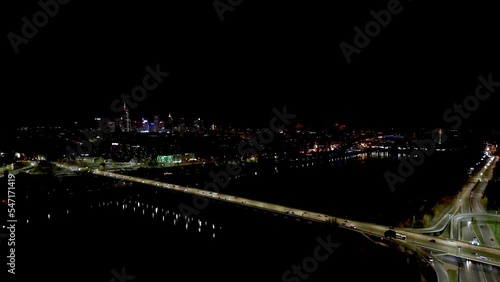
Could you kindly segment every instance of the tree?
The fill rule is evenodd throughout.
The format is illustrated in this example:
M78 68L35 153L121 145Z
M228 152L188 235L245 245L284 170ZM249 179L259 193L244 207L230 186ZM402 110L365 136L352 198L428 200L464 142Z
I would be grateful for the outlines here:
M149 161L148 159L147 166L152 167L157 167L158 165L158 161L155 159L150 159Z

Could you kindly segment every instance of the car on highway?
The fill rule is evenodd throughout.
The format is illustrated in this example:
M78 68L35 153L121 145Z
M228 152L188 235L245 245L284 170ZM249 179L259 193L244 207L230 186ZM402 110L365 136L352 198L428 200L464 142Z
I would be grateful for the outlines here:
M435 243L437 241L434 239L429 239L429 242L431 242Z
M403 235L396 232L396 237L397 239L406 240L407 236L406 238L406 235Z
M479 259L487 261L490 261L491 259L487 257L483 256L478 256Z
M392 238L396 238L402 240L406 240L406 235L401 234L392 229L391 229L384 231L384 235L387 239L387 237Z
M356 225L355 225L351 223L347 220L344 220L342 223L343 226L355 229L357 228Z
M433 262L433 260L432 256L428 256L428 260L431 262Z
M478 238L474 236L472 239L471 243L470 244L477 246L479 246L480 245L477 239Z

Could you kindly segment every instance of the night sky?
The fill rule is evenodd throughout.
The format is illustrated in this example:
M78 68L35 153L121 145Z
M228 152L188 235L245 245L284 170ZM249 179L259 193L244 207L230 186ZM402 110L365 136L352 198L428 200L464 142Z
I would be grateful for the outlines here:
M36 1L8 0L2 10L4 34L4 84L2 94L2 124L17 125L50 122L69 122L77 119L99 117L117 117L110 107L113 101L142 83L146 67L159 65L161 71L170 73L131 113L132 118L149 117L156 113L163 117L170 113L176 118L182 116L265 128L272 115L272 108L287 106L290 113L298 114L297 121L320 126L329 126L336 121L359 127L445 126L443 112L473 93L478 83L477 77L492 74L495 81L500 81L499 11L490 3L450 1L438 4L434 1L400 1L399 10L359 54L352 54L348 64L339 46L343 42L354 46L355 26L363 30L373 18L369 11L387 10L389 1L256 1L244 0L220 20L212 1L115 1L111 3L72 0L63 5L59 3L59 10L26 44L20 43L16 54L8 36L9 32L22 36L23 16L32 22L33 14L42 9ZM464 121L466 126L497 126L500 88ZM7 113L6 108L14 109L14 113Z

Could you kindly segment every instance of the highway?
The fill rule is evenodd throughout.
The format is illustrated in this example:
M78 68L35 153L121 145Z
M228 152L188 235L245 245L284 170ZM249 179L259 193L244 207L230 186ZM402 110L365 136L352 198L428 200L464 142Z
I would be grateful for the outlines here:
M493 170L499 158L495 158L495 159L488 169L483 175L483 177L471 194L471 212L479 214L488 214L483 205L481 201L485 190L489 181L493 178ZM486 245L496 248L499 247L498 243L487 221L488 220L475 221L479 227L478 229L479 231L478 238L480 243Z
M481 201L484 190L487 186L488 181L492 178L493 170L499 157L494 157L485 152L485 156L489 158L485 166L472 177L471 182L462 192L459 197L460 209L450 220L450 237L452 241L456 236L458 240L470 244L475 237L480 245L498 249L498 245L495 239L491 240L494 237L487 222L495 219L495 215L488 214L485 210ZM454 266L456 268L459 281L500 281L498 269L470 259L471 258L463 253L468 251L462 248L459 250L461 256L441 261L440 264L446 264ZM483 253L474 251L469 253L482 261L492 259ZM478 229L480 234L476 233Z
M459 214L452 217L450 224L451 225L450 232L450 238L453 239L457 238L457 240L468 241L466 236L458 231L460 230L463 232L474 232L472 228L472 223L471 219L474 218L475 221L485 222L486 221L494 222L496 221L500 222L500 215L492 214L468 213L462 213L464 214Z
M188 187L146 179L138 177L123 175L115 173L89 169L88 171L96 175L108 177L123 181L134 182L193 195L231 203L267 211L276 214L280 214L308 221L322 222L324 223L335 222L340 223L346 219L324 214L260 201L219 193L207 191L200 189ZM479 262L490 265L500 266L500 250L485 246L475 246L465 242L434 237L407 230L398 230L398 232L407 236L407 240L391 239L395 242L401 245L409 247L418 246L426 249L456 257L465 258L469 260ZM340 227L357 232L378 236L383 239L384 233L389 227L370 223L349 220L353 224L357 227L356 228ZM77 167L58 163L54 163L58 166L67 169L80 169ZM431 237L436 242L430 242Z
M499 246L495 239L492 231L486 221L496 221L499 217L493 214L489 214L484 208L481 202L484 190L492 176L492 171L499 158L492 157L490 162L479 172L478 180L480 179L469 193L469 196L463 194L462 201L462 208L460 213L452 217L450 229L450 238L454 239L456 237L460 240L470 242L473 237L478 237L480 243L495 248ZM474 230L479 230L479 235L478 233Z
M446 265L447 268L452 269L457 271L457 277L459 281L477 281L496 282L500 281L500 273L498 268L487 265L480 264L465 260L459 259L455 257L445 255L438 258L439 264Z
M493 177L493 169L498 159L497 157L491 157L484 168L485 170L479 174L479 180L474 188L470 193L469 201L466 201L467 205L464 205L462 211L472 213L467 219L467 224L460 224L464 221L461 220L457 223L462 226L462 228L458 228L462 234L458 234L460 239L471 242L473 238L477 238L477 240L481 245L495 248L499 248L492 231L487 223L489 218L488 216L478 216L481 215L488 215L481 201L483 196L484 190L487 186L488 182ZM464 266L458 271L462 277L467 277L466 281L498 281L499 278L497 268L489 268L481 264L465 260L460 263ZM474 254L480 258L484 257L480 254ZM480 233L476 233L478 229Z
M443 212L441 217L435 220L436 222L433 226L424 228L405 228L404 230L410 231L414 233L419 233L426 234L437 233L443 231L448 225L453 215L464 213L470 213L471 211L472 200L471 197L473 189L475 188L480 179L486 179L482 176L492 169L498 158L490 157L490 161L487 165L483 167L476 173L470 177L469 181L461 190L458 194L456 198L448 209L446 209L446 212Z

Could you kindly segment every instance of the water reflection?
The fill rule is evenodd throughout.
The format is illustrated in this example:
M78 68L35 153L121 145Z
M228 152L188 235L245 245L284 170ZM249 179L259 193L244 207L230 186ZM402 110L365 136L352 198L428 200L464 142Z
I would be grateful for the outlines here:
M94 210L105 212L103 209L113 209L124 213L127 217L127 213L142 216L146 219L150 213L151 217L150 220L174 227L179 227L179 225L184 226L183 230L186 232L192 232L202 234L209 234L214 239L217 232L223 228L214 223L204 220L195 216L190 217L184 216L179 212L162 208L153 204L143 202L137 199L124 199L120 201L103 201L96 204L89 204L90 208Z
M377 159L381 160L390 158L391 154L386 151L374 151L368 152L353 153L349 155L339 156L328 156L324 155L320 156L312 156L301 158L296 158L289 161L287 167L295 169L303 169L313 168L320 165L327 165L341 167L349 162L356 161L360 163L365 163L366 160L371 159ZM278 172L278 166L275 166L274 169L277 174ZM397 157L402 157L400 152Z

